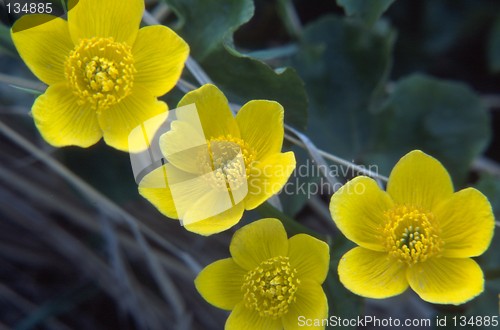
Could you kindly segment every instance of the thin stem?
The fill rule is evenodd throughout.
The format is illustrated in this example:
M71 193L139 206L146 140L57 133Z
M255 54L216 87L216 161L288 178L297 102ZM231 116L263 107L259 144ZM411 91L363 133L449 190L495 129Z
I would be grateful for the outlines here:
M64 0L60 0L60 1L64 14L67 14L67 8L66 4Z
M488 108L498 110L496 109L500 109L500 95L482 95L481 98L483 102Z
M261 50L252 51L244 53L246 56L255 58L264 61L269 61L278 59L283 58L290 57L298 52L298 48L297 44L289 44L287 45Z
M279 12L284 24L290 35L296 38L300 39L303 33L302 22L301 24L300 19L291 0L279 0L277 4L278 6Z
M136 218L124 210L83 180L77 176L56 160L39 149L30 142L2 122L0 120L0 132L10 140L42 162L72 185L105 213L115 220L123 220L127 223L134 233L137 231L141 231L161 247L175 255L189 267L193 272L198 273L201 267L192 257L166 240L154 231L144 225Z
M490 174L494 176L500 176L500 164L499 164L494 161L484 157L479 157L473 161L472 167L473 169L480 172L484 172Z
M186 66L188 70L192 73L196 80L202 85L210 83L214 83L213 82L205 72L195 60L190 56L189 56L186 62Z
M185 80L181 78L178 81L176 86L183 92L186 93L195 89L196 89L196 86Z
M352 163L341 158L328 153L322 150L315 148L322 157L342 165L352 168L358 172L378 179L387 182L388 178L368 170ZM199 84L202 85L213 82L210 78L197 62L190 56L186 62L186 67L192 74ZM161 24L146 10L143 16L143 21L147 24L153 25L156 24ZM305 143L289 135L285 135L285 138L291 142L301 147L308 149ZM192 84L188 84L184 81L180 81L178 84L179 89L184 90L194 87ZM331 176L329 176L324 173L326 178L331 184L334 183ZM286 124L285 128L290 131L294 131L297 134L295 130Z
M151 13L154 18L159 22L163 21L166 17L168 17L172 11L170 7L164 2L160 2L153 10L152 13Z
M145 10L143 14L143 15L142 19L145 24L150 25L159 25L161 24L149 11Z
M365 168L352 163L337 156L331 154L320 149L318 149L318 153L323 157L336 163L343 165L352 169L359 173L387 182L388 178L375 172L369 170ZM286 133L284 138L302 148L306 148L306 146L299 140L293 137Z
M47 166L71 184L101 211L111 219L118 221L123 221L131 230L143 253L144 257L159 288L165 300L171 304L177 322L179 323L184 313L184 303L178 291L169 275L164 272L162 267L157 258L152 252L147 241L144 238L142 232L154 239L159 244L165 247L184 262L189 267L195 264L190 256L172 244L169 243L147 227L141 225L140 221L125 211L91 186L54 159L37 148L2 122L0 120L0 131L8 138L22 148L29 152ZM193 271L198 272L202 268L198 266Z
M37 91L37 92L41 92L43 93L48 88L45 84L26 79L18 77L11 76L6 74L0 73L0 82L7 84L11 86L23 89Z

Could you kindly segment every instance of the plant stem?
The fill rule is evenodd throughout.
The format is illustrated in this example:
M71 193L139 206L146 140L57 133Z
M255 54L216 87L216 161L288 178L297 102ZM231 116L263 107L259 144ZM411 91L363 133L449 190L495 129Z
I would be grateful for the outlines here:
M124 210L68 169L56 160L39 149L30 142L2 122L0 120L0 131L3 135L36 158L62 177L84 195L91 202L113 219L118 220L122 220L129 225L135 235L142 232L156 243L179 258L182 261L196 274L202 267L189 255L169 242L165 240L158 234L149 228L145 226L136 218Z
M47 87L45 84L26 79L18 77L11 76L6 74L0 73L0 82L7 84L11 86L16 87L23 89L35 91L44 93Z

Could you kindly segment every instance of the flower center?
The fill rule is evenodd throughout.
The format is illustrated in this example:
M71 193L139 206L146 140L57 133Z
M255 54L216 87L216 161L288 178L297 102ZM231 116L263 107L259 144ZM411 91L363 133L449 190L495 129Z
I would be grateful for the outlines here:
M136 71L133 58L131 51L131 47L124 43L119 42L115 42L113 38L100 38L94 37L81 39L80 41L67 57L65 64L65 75L75 95L79 97L79 104L89 103L92 107L98 111L105 109L119 102L130 94L133 85L134 75Z
M405 262L409 265L424 261L431 257L439 254L442 250L443 242L439 237L439 228L433 214L429 212L425 212L415 207L401 206L398 206L386 212L385 215L387 222L383 230L383 235L386 247L389 253L403 262Z
M207 173L211 172L215 175L209 177L210 185L220 191L234 191L246 184L253 164L255 160L255 152L242 140L229 135L207 140L208 153L202 153L202 158L199 163L203 173Z
M284 315L288 312L288 308L296 299L295 294L301 281L297 278L297 270L291 267L288 257L279 256L266 260L253 270L249 271L244 278L244 283L241 288L244 294L245 306L258 312L260 316L276 319Z

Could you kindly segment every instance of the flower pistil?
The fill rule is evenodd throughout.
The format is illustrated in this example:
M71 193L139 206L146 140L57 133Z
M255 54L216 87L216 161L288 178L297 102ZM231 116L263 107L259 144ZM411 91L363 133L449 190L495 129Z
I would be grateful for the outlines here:
M393 208L385 212L385 216L387 220L383 233L385 240L385 245L388 252L397 259L410 265L427 260L430 257L439 255L442 249L443 243L439 236L439 229L434 216L431 212L426 212L415 207L401 205Z

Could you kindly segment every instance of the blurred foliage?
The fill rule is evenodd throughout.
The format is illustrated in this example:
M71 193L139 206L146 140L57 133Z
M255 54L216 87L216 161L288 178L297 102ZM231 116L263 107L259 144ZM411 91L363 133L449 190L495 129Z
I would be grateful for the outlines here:
M456 316L459 321L461 316L466 316L468 321L472 316L490 316L499 315L500 301L499 302L500 286L500 228L496 227L492 243L486 253L476 259L482 265L486 280L485 288L485 292L475 299L465 305L456 307L450 307L442 306L437 308L437 314L440 318L447 316L447 329L455 329L452 317ZM500 216L500 178L489 175L483 175L477 183L475 187L484 193L490 201L497 220ZM492 326L476 325L474 329L491 329ZM443 327L436 327L436 329L443 329Z
M490 63L489 63L491 71L496 72L500 72L500 15L496 21L491 32L491 37L490 35L488 54Z
M373 31L356 22L350 22L340 18L328 16L308 25L304 32L304 37L300 50L294 58L293 62L305 83L311 105L310 109L309 132L313 139L319 147L323 148L347 159L355 159L370 141L373 122L369 118L371 114L371 102L374 98L378 89L385 80L390 63L390 57L394 35L390 29L384 29L380 31Z
M243 104L252 99L269 99L279 101L287 110L285 115L287 122L299 128L304 128L307 117L307 99L302 82L294 70L290 68L286 68L275 71L263 62L240 54L232 45L232 34L236 28L247 21L252 17L254 8L252 1L218 1L193 0L189 1L165 0L172 7L179 17L181 27L176 31L187 40L191 48L192 56L199 61L212 79L233 103Z
M479 98L472 90L462 83L441 80L421 75L413 75L396 83L394 90L380 111L377 121L377 136L371 140L374 144L374 148L378 153L374 161L384 173L388 173L393 164L410 149L421 149L439 159L449 170L452 177L457 185L461 186L467 176L472 161L483 152L490 139L490 124L488 110L484 107Z
M337 4L343 7L347 15L362 19L364 21L369 25L373 25L395 0L337 0Z
M206 58L202 63L208 74L232 102L238 104L243 104L251 100L260 99L268 99L277 101L286 109L285 114L285 122L300 129L304 129L307 121L307 97L302 80L294 69L289 67L277 70L273 69L261 61L241 54L229 46L225 45L219 48Z
M249 20L253 16L254 10L254 5L252 0L240 0L236 1L230 0L164 0L175 12L179 19L177 31L190 45L191 54L198 59L202 59L215 50L225 37L232 37L232 33L240 26Z

